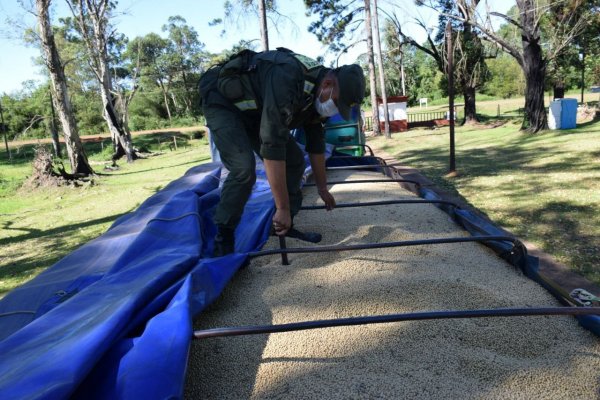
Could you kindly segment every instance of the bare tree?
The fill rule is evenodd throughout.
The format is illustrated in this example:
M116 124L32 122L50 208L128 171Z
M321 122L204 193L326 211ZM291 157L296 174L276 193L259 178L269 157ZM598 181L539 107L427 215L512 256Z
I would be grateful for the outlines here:
M90 175L94 173L88 162L78 131L77 125L68 93L67 83L64 71L64 66L62 62L55 42L49 15L49 7L52 0L36 0L37 17L44 62L49 71L53 95L52 97L54 106L58 112L60 121L63 129L63 134L73 174Z
M476 90L483 85L487 71L484 59L484 50L480 38L469 23L464 22L461 26L453 26L454 57L455 61L454 71L458 85L463 95L465 107L465 122L477 122L476 105ZM426 43L419 43L413 38L403 32L402 25L395 13L388 14L389 19L403 43L408 43L422 51L434 59L440 72L446 73L446 59L444 47L445 33L445 27L451 11L457 10L458 14L465 18L474 13L481 0L459 0L455 1L445 0L437 0L428 2L429 7L434 7L438 11L443 10L438 21L438 33L432 38L432 31L423 19L415 18L414 22L427 33Z
M112 138L115 151L113 162L125 155L128 162L132 162L137 156L133 147L130 134L123 128L122 119L117 110L113 90L113 83L108 55L109 25L110 12L114 5L108 0L66 0L77 23L82 38L87 50L89 64L98 81L103 105L103 116L108 126Z
M370 92L372 107L372 111L373 131L375 135L380 135L381 133L378 111L376 87L375 67L374 63L373 40L373 33L371 15L371 7L370 0L365 0L365 19L367 42L367 54L369 70Z
M294 30L298 28L293 19L284 15L279 12L278 2L274 0L229 0L224 3L225 16L225 20L232 22L239 27L240 23L242 23L249 18L249 14L257 14L260 30L260 39L263 51L269 51L269 38L268 21L271 20L271 27L278 32L286 26L285 22L290 22ZM215 26L220 24L224 24L224 20L219 17L210 22L210 26ZM226 33L224 28L222 34Z
M409 43L405 41L403 37L397 34L395 23L390 17L385 23L386 24L384 30L385 33L384 38L386 45L389 61L397 67L400 79L400 89L402 96L406 96L406 83L404 61L404 47Z
M388 106L383 65L383 57L381 48L381 44L379 30L378 8L377 4L377 0L373 0L373 6L374 36L374 40L377 52L377 61L379 73L380 84L381 90L382 102L384 114L384 132L386 138L391 138L390 130Z
M264 0L258 0L259 15L260 19L261 41L264 52L269 50L268 30L267 23L267 8Z

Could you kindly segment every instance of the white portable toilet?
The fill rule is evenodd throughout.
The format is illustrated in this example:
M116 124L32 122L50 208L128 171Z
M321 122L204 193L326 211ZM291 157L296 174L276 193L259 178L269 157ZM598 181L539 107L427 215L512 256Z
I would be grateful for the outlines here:
M550 129L556 130L561 129L561 117L562 105L560 99L550 102L548 120L548 125Z
M554 100L550 103L548 121L549 129L559 129L563 130L576 128L577 124L576 122L577 118L577 110L578 104L577 99L571 98L562 98Z

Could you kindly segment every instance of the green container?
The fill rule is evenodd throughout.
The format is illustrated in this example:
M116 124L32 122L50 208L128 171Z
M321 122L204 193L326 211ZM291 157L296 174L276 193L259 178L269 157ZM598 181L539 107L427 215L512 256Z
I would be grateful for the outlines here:
M326 142L336 146L336 150L342 153L354 156L364 156L364 145L366 141L359 122L355 122L342 120L339 120L334 122L328 121L325 125Z

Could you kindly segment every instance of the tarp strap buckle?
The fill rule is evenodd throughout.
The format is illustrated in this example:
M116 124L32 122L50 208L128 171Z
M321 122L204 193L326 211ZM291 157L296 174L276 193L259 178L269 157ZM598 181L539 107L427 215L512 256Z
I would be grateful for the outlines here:
M581 288L578 288L571 291L570 296L574 299L579 301L585 305L586 306L591 306L593 301L594 302L600 302L600 297L598 297L594 295L586 290Z

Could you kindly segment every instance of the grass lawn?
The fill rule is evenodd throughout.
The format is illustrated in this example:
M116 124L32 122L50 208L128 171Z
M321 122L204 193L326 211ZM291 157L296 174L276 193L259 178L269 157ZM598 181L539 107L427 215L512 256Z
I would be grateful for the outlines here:
M406 165L417 169L445 190L461 195L467 202L485 213L494 221L523 239L531 242L595 283L600 285L600 121L580 123L574 130L548 131L535 135L519 132L520 121L509 120L505 125L494 128L479 126L456 127L456 159L457 177L447 177L449 161L449 128L412 130L404 133L393 133L391 140L381 137L371 138L367 144L384 150Z
M120 170L112 171L103 170L105 165L111 165L105 160L110 159L109 138L104 141L104 150L99 142L85 142L85 148L93 168L100 175L94 178L94 183L77 188L63 187L27 190L20 187L26 176L31 174L31 163L32 145L24 146L17 151L13 151L14 161L8 162L5 151L0 154L0 296L33 277L80 246L104 233L117 218L136 209L142 202L174 180L180 177L190 168L201 163L211 161L206 138L195 139L193 133L169 132L134 136L134 146L155 152L153 156L127 164L123 159L119 163ZM173 136L177 137L177 150L168 147L173 141ZM195 136L199 136L199 128Z

